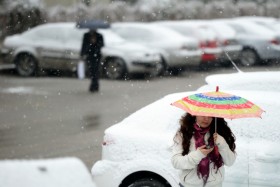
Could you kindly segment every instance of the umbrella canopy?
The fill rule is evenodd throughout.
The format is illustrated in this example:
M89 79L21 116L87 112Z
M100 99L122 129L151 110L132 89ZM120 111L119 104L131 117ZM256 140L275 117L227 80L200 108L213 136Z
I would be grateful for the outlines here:
M241 97L219 91L218 86L215 92L211 92L199 93L185 97L171 104L172 105L180 108L193 115L198 116L206 116L226 118L231 119L251 117L261 117L261 115L264 111L259 107L246 99Z
M79 28L85 28L89 29L94 30L101 28L109 28L110 26L111 25L107 22L103 20L82 20L84 21L79 21L76 26Z

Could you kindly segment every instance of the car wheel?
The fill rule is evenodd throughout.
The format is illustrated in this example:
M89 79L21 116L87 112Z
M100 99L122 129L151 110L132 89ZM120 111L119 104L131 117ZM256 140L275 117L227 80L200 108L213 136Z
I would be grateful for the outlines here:
M159 181L155 179L151 178L143 178L145 179L141 179L137 180L128 186L129 187L166 187L166 185L165 185Z
M163 60L162 60L158 62L157 62L153 69L152 73L150 74L152 78L153 77L159 76L164 74L166 67Z
M24 76L26 77L34 75L36 72L37 67L37 63L35 59L32 55L28 54L21 54L19 55L18 55L15 61L16 69L17 73L22 76Z
M258 63L259 61L259 57L255 50L251 49L244 49L241 51L240 58L240 64L244 66L252 66Z
M119 58L109 58L111 59L107 59L106 62L104 69L105 73L105 76L110 79L119 79L123 78L126 72L126 68L125 64L123 60Z

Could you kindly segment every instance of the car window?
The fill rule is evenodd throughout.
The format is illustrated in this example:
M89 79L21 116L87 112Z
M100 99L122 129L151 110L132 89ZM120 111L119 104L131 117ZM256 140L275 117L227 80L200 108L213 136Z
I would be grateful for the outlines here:
M181 34L185 36L195 36L195 33L192 31L194 30L189 27L175 26L170 26L171 29L173 29Z
M98 29L98 32L103 35L103 38L106 46L108 46L120 44L125 42L126 41L117 34L108 29Z
M236 30L232 28L232 27L225 23L217 22L210 22L212 23L208 25L208 26L213 29L216 34L217 34L218 38L225 38L223 39L235 38L236 36Z
M231 24L229 24L237 33L241 34L245 34L246 32L246 30L242 27L236 24L229 23Z
M215 31L210 28L201 26L202 27L198 27L197 35L199 35L199 38L206 40L206 39L210 39L212 40L217 38L217 33L216 35Z
M67 29L66 34L66 38L67 42L82 42L83 36L86 31L84 30L74 29L76 28L72 29L68 28L70 29Z
M65 31L63 28L57 27L38 27L38 28L30 30L23 34L23 36L36 41L50 41L59 42L57 41L64 42L65 40Z
M273 35L273 32L267 28L264 27L260 25L248 22L241 22L237 24L233 24L237 26L234 26L241 30L240 28L242 27L242 29L243 29L245 33L251 34L262 35Z

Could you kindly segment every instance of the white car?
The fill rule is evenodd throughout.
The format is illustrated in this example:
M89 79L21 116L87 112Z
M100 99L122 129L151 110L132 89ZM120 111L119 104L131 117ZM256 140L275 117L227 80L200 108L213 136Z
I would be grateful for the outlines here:
M127 41L116 34L109 29L99 29L98 32L102 34L105 42L105 46L102 50L103 60L103 73L109 78L114 79L118 79L123 78L126 74L145 73L154 76L160 75L163 70L163 68L159 52L155 50L139 44L132 42Z
M238 17L233 19L236 20L241 20L241 21L243 20L250 21L257 24L261 25L270 29L279 35L280 33L280 21L278 19L271 17L267 17L251 16L246 16L242 17Z
M17 73L22 76L31 76L36 74L38 70L44 69L65 70L76 72L77 68L77 64L80 58L80 52L83 36L87 29L80 29L76 28L75 23L49 23L40 25L25 32L4 38L2 53L4 56L4 61L7 63L15 63ZM101 31L104 35L105 45L102 49L102 61L103 67L106 71L105 76L112 79L117 79L122 77L127 73L148 73L157 74L157 71L161 71L159 66L161 63L160 55L155 51L140 45L127 42L118 36L106 31Z
M104 140L102 147L102 159L94 163L91 171L97 187L136 187L145 186L150 187L154 186L159 187L174 187L179 186L178 170L173 168L171 162L171 147L173 144L173 138L179 126L179 119L185 112L169 104L188 95L202 91L202 90L193 92L176 93L167 96L139 110L128 117L121 122L112 126L105 130ZM225 168L226 174L224 184L225 187L270 187L277 186L280 179L280 150L279 146L280 141L279 130L279 114L278 109L280 106L279 96L279 90L272 90L273 86L279 87L279 79L274 79L275 76L280 77L280 72L273 72L269 78L269 73L260 72L250 76L250 73L222 75L217 83L221 84L219 90L244 97L262 107L265 111L261 118L247 118L228 120L227 121L236 137L236 147L237 159L233 166ZM227 83L231 81L233 77L238 77L238 80L246 79L248 74L255 82L259 82L256 89L246 90L246 86L239 90L223 90ZM215 81L212 81L207 91L215 85ZM233 85L230 89L236 89ZM204 87L203 92L208 88ZM262 78L264 74L265 79Z
M131 22L126 23L113 23L110 28L119 35L129 41L132 41L149 47L155 49L159 50L160 53L163 60L163 64L165 67L165 69L171 69L176 73L182 69L187 66L199 66L201 59L202 52L199 47L199 43L196 39L184 36L168 28L157 25L147 23Z

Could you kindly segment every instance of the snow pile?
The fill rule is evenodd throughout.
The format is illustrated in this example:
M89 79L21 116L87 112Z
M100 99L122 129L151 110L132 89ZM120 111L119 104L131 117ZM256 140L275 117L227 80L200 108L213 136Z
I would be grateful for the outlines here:
M79 159L75 158L55 158L57 159L39 160L0 160L0 176L1 186L6 187L16 187L20 186L27 187L65 187L63 186L72 187L96 187L93 183L92 179L86 167Z

